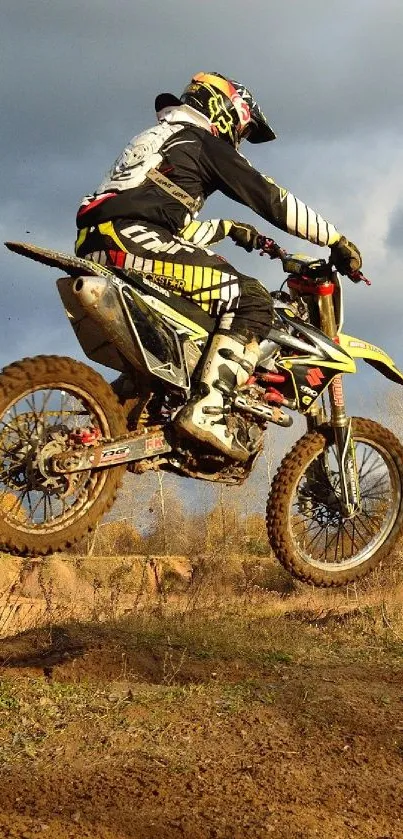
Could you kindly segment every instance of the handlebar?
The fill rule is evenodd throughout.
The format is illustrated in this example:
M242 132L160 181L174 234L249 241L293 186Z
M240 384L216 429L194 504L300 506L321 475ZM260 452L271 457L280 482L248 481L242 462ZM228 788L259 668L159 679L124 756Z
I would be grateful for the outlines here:
M263 235L259 235L257 239L256 249L260 250L261 255L268 255L272 259L280 259L283 264L292 259L292 254L288 253L282 248L272 239ZM370 280L363 275L361 271L354 271L346 275L354 283L364 282L368 287L372 284ZM333 264L329 258L328 266L332 266Z

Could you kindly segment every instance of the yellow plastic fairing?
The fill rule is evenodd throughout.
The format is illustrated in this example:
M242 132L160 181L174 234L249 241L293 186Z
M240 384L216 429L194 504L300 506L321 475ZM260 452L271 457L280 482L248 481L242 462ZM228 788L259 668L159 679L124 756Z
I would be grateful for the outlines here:
M385 351L378 347L359 338L340 333L338 337L340 346L353 358L361 358L380 372L387 378L396 383L403 385L403 374L396 366L393 360Z

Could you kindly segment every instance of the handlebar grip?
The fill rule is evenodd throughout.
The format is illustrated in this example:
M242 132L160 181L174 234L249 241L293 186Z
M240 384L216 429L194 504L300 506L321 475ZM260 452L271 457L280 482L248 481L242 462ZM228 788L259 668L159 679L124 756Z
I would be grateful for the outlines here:
M293 258L292 254L289 254L283 249L272 239L260 233L256 238L256 243L255 248L260 251L261 255L266 254L272 259L281 259L285 272L296 270L287 266L287 260L292 260ZM371 286L371 280L364 276L361 271L355 271L345 275L354 283L364 282L367 286ZM332 263L332 259L326 264L330 267Z
M367 286L371 286L371 280L370 280L363 275L361 271L355 271L347 275L350 280L356 284L360 282L364 282Z
M284 253L283 249L272 239L263 235L259 235L256 240L256 249L260 251L269 255L271 259L277 258L281 258Z
M256 249L259 250L266 250L268 246L268 243L273 244L273 240L270 239L262 234L259 234L256 239Z

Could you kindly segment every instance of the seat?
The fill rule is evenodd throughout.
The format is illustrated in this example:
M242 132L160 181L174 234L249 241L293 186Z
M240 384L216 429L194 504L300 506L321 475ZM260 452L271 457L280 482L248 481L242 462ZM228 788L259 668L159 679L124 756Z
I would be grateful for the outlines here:
M157 283L145 282L141 274L130 269L126 270L113 267L107 267L87 259L41 247L29 243L8 241L4 244L11 251L27 257L50 267L56 267L66 271L70 276L75 277L83 275L110 277L115 275L121 279L125 279L128 283L145 294L153 296L182 316L192 321L208 333L213 332L215 325L215 320L197 304L186 298L168 291L159 287Z

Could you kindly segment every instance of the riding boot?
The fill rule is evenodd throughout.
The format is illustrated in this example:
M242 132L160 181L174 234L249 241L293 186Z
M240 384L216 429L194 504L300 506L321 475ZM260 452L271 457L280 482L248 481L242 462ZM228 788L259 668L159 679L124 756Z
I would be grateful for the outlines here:
M213 337L202 368L197 392L181 410L175 420L175 427L178 431L213 447L236 460L247 461L252 452L248 449L246 437L243 441L241 431L237 426L235 418L230 418L230 400L235 388L245 383L254 371L260 350L256 341L247 343L247 339L217 332Z

